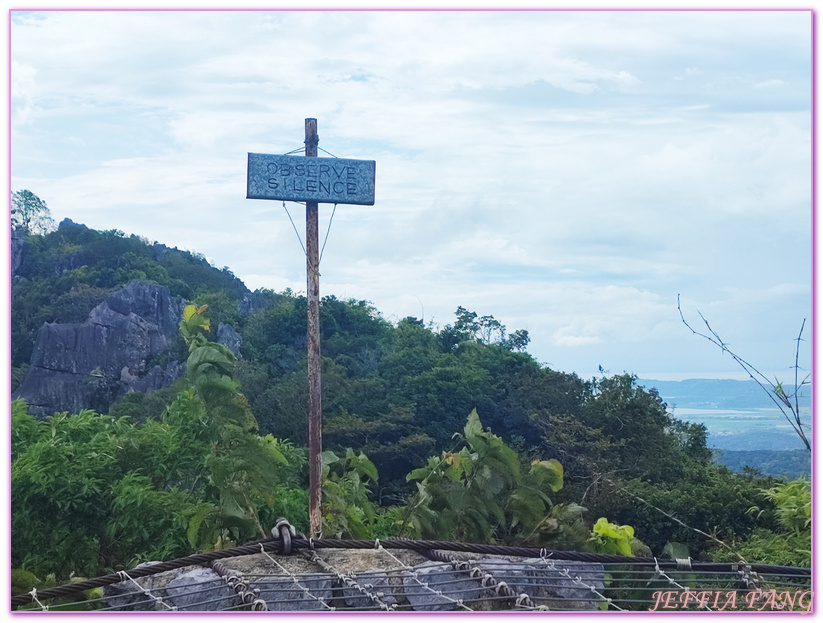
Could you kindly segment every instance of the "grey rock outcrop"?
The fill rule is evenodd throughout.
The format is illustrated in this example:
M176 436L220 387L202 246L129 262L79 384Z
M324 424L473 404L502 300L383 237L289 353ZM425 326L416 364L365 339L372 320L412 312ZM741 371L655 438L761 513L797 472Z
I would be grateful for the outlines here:
M112 609L122 611L148 611L164 609L162 603L155 594L158 589L162 589L174 576L160 574L144 577L138 582L131 579L103 587L103 597ZM139 564L135 569L156 564L162 561L150 561Z
M268 580L259 580L250 584L250 588L258 590L260 597L266 601L269 610L301 611L320 611L328 609L323 605L329 603L332 598L332 576L315 576L296 583L292 578L285 577Z
M427 562L405 573L403 577L405 596L414 611L454 610L457 603L477 600L481 592L481 585L466 573L456 571L448 564L432 562Z
M25 244L26 244L24 235L19 231L14 230L11 234L10 247L10 265L11 277L13 280L22 263Z
M493 611L517 609L516 598L501 595L498 589L503 582L520 598L527 595L535 607L543 606L551 610L598 610L603 600L606 575L602 564L549 559L485 556L479 559L464 553L450 552L454 557L468 562L470 569L456 569L450 564L428 561L415 552L398 550L390 556L375 550L323 550L319 554L325 563L321 566L302 556L255 554L226 559L223 564L242 584L242 589L254 593L270 611L319 611L356 609L373 610L453 611L458 610ZM244 609L225 581L212 570L201 567L186 567L104 588L104 598L113 610L147 609L210 610Z
M184 303L172 298L164 286L135 281L109 297L93 309L85 323L46 323L39 330L32 355L29 373L13 395L27 400L30 412L37 417L45 417L57 411L76 412L87 407L104 412L118 396L132 390L148 392L167 386L183 373L182 362L172 361L163 366L150 364L152 359L167 352L176 338Z
M242 344L242 338L230 324L220 323L218 326L216 337L218 343L225 345L238 359L243 359L240 351Z
M598 595L604 592L605 569L602 564L534 558L517 559L489 558L478 559L474 564L500 581L505 581L515 593L528 595L535 601L547 606L553 610L595 610L600 602Z
M238 596L217 573L210 569L204 568L196 568L176 576L166 585L165 590L172 605L179 610L194 611L205 611L226 610L243 604Z
M393 591L388 575L385 571L378 569L371 569L361 573L351 575L356 587L342 586L342 598L346 607L355 608L369 608L374 607L376 603L382 603L390 606L398 603Z
M246 317L265 307L267 302L264 294L256 291L245 294L238 303L238 312L242 317Z

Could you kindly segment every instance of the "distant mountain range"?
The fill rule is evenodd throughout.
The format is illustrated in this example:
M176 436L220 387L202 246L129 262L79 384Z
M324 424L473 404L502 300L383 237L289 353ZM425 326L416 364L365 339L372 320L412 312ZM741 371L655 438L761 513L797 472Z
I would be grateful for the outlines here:
M725 409L744 410L749 409L774 408L775 404L764 390L753 380L744 381L727 379L692 379L680 381L667 381L639 379L637 384L648 389L655 388L670 408ZM799 404L802 409L811 407L811 390L809 385L800 389ZM791 395L795 386L787 384L783 386L787 394Z
M693 379L681 381L666 381L639 379L637 384L648 389L656 389L676 418L704 424L708 431L708 445L715 450L715 459L740 473L747 466L754 468L766 475L796 477L811 475L811 455L767 393L754 380L744 381L725 379ZM811 387L802 387L797 401L807 435L811 429ZM790 396L794 390L794 384L784 386L784 391Z

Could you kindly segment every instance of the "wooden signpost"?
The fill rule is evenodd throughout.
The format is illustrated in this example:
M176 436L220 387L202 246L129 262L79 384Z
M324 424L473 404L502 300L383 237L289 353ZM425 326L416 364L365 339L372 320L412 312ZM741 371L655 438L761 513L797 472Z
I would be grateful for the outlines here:
M374 205L375 161L317 157L318 145L317 120L309 117L305 122L305 157L248 153L247 198L306 202L307 308L307 350L309 391L308 404L309 478L309 516L310 532L313 537L321 536L321 474L322 468L321 365L319 318L319 258L318 203Z

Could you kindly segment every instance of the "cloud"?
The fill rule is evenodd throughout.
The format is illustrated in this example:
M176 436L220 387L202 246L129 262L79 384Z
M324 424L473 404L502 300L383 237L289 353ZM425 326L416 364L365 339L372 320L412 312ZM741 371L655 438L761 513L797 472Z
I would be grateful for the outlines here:
M15 61L11 61L11 87L10 110L12 127L18 127L31 122L34 108L34 99L32 93L34 88L37 71L34 67Z
M777 79L771 79L759 82L754 85L756 89L771 88L783 86L787 84L785 81Z

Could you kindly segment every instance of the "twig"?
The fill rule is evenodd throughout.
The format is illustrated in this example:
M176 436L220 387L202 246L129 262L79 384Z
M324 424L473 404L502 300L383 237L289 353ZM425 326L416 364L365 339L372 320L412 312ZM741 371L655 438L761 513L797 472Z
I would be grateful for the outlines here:
M680 525L701 535L704 536L739 556L742 562L746 562L742 555L727 544L721 540L714 536L701 530L688 525L681 520L644 499L612 481L612 480L604 476L603 480L611 484L617 489L642 502Z
M797 371L799 367L799 351L802 333L805 326L804 318L797 341L795 373L795 383L794 392L795 404L794 408L780 385L775 385L754 366L733 352L714 330L704 316L698 310L698 314L703 321L711 335L696 331L686 320L683 314L680 303L680 295L678 294L677 308L683 323L693 334L702 337L719 347L722 352L728 352L731 357L768 396L780 411L804 443L807 449L811 452L811 446L804 432L799 410L799 404L797 398L798 389L797 380ZM784 405L792 412L791 418L785 411ZM766 384L770 386L771 390L767 388Z

